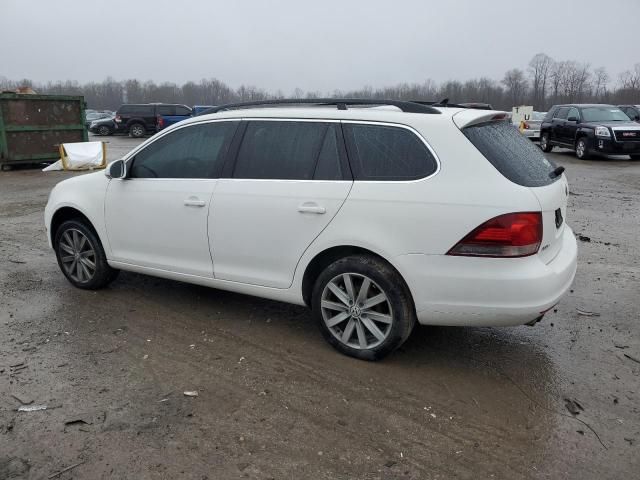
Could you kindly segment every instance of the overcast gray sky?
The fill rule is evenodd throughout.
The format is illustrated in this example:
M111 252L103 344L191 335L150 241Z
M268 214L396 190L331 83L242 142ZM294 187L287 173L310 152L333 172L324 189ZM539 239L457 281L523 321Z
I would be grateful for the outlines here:
M288 92L296 88L324 91L395 84L401 82L421 82L428 78L438 81L485 76L500 80L507 68L525 68L532 55L542 51L557 59L576 60L607 68L612 78L640 61L640 0L360 0L135 0L90 1L86 0L0 0L0 75L11 79L99 81L110 75L117 79L132 78L179 82L214 76L234 87L244 84Z

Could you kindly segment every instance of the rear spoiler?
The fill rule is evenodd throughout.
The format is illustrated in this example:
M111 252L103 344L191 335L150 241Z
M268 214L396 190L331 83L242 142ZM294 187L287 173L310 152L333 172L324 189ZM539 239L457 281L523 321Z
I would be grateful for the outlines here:
M461 129L475 125L491 122L500 121L509 121L511 118L511 114L503 111L492 111L468 109L455 113L452 118L456 126Z

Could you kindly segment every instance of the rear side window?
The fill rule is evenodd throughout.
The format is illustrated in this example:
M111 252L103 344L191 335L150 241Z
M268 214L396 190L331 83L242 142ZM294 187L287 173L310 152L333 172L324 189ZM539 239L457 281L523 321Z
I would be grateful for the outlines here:
M274 121L250 121L247 126L238 153L233 178L255 179L308 180L313 178L329 124L316 122Z
M555 165L546 158L538 147L508 122L492 122L465 127L462 131L469 140L502 175L514 183L528 187L535 187L549 185L560 177L550 178L550 174L555 169Z
M130 178L213 178L220 169L226 153L237 126L239 122L212 122L207 124L194 125L179 129L161 137L136 154L131 169Z
M355 178L359 180L385 181L400 180L412 180L426 177L434 173L437 169L437 163L433 155L420 138L414 133L404 128L390 126L363 124L344 124L350 144L350 157Z

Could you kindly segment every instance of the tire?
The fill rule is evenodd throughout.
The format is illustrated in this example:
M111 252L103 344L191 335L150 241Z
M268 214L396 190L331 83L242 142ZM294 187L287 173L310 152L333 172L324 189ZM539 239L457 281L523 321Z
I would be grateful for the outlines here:
M640 154L632 154L631 153L630 158L633 160L640 160Z
M54 247L59 267L70 283L79 288L93 290L105 287L117 277L119 270L114 269L109 266L101 243L92 227L79 219L72 219L62 223L55 232Z
M111 130L108 126L104 125L103 125L99 127L98 126L97 133L102 136L107 136L112 134Z
M146 129L144 125L140 123L133 123L129 128L129 132L131 136L135 138L139 138L143 137L146 133Z
M575 151L577 159L585 160L591 157L588 140L586 137L582 137L577 140L575 147Z
M346 355L369 361L381 359L402 345L409 336L416 322L415 310L410 293L402 277L387 263L375 257L363 255L354 255L337 260L324 269L315 282L311 301L314 318L325 339L337 350ZM366 309L367 302L372 304Z
M549 134L546 132L541 134L540 141L540 147L544 152L548 153L552 151L553 147L549 142Z

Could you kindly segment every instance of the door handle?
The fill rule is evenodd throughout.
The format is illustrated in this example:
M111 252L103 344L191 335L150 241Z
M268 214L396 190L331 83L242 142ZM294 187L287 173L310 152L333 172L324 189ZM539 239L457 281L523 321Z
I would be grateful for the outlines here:
M204 207L206 204L206 202L197 198L198 197L190 197L184 200L184 206L200 207Z
M320 206L314 202L306 202L298 206L298 212L302 213L325 214L326 210L324 207Z

